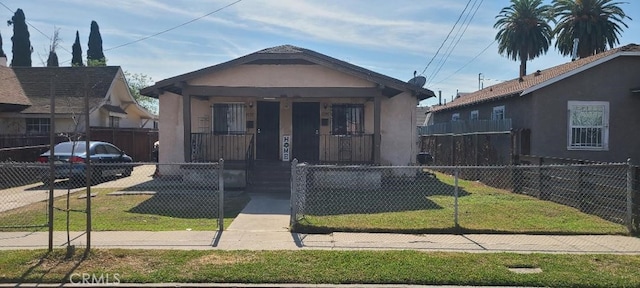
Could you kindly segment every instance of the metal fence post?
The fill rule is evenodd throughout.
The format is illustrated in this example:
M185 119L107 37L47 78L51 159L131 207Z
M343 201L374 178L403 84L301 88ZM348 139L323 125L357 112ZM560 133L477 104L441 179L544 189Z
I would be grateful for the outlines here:
M629 232L632 233L634 232L633 221L633 173L633 167L631 164L631 160L630 157L627 161L627 169L626 202L626 222Z
M219 192L218 194L219 198L218 200L219 204L218 211L218 219L219 231L223 231L224 229L224 174L224 161L221 157L219 161L218 174L218 182L219 180L218 187Z
M457 230L460 226L459 227L458 209L458 205L459 187L458 182L459 176L458 178L459 172L459 167L456 166L454 174L454 221L455 227Z
M290 184L291 186L290 191L291 195L290 200L290 227L293 228L297 221L296 217L297 211L297 167L298 161L295 157L291 163L291 179Z

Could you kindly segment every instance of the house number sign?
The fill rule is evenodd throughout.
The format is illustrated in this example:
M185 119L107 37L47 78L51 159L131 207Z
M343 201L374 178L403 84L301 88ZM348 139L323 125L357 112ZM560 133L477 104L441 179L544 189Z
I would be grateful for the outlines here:
M282 147L282 161L290 161L290 137L289 135L285 135L283 136Z

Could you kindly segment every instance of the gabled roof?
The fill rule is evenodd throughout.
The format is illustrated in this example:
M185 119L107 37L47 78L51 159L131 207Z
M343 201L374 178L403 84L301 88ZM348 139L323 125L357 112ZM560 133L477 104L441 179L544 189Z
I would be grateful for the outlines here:
M437 105L431 107L431 111L434 112L467 106L508 97L517 96L522 96L549 85L586 70L590 68L618 57L627 55L640 56L640 46L635 44L630 44L625 46L609 50L595 55L570 62L526 75L521 79L518 78L487 87L481 90L466 95L453 100L445 105Z
M31 103L27 97L18 80L14 72L10 67L0 66L0 112L7 111L19 111L31 105Z
M420 101L435 96L431 90L425 89L394 78L377 73L372 71L314 51L290 45L282 45L261 50L230 61L159 81L154 85L141 90L141 94L157 98L159 90L169 91L174 93L181 94L181 83L201 76L244 64L315 64L324 66L363 79L379 84L384 95L391 97L406 91L409 91L417 95Z
M79 113L83 113L85 104L84 100L85 90L86 86L88 89L89 103L90 109L97 107L105 98L120 68L117 66L107 66L103 67L14 67L12 68L20 82L23 90L32 103L31 106L20 113L37 114L50 113L50 97L52 86L55 94L55 112L64 114ZM87 82L85 87L85 78Z

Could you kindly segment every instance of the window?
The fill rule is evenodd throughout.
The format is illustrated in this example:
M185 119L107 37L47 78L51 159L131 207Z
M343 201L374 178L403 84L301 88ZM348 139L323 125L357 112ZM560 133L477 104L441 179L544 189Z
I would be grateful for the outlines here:
M27 134L37 134L48 133L50 130L50 119L48 118L26 118L26 130Z
M364 105L358 104L340 104L336 105L332 105L332 135L341 135L364 134Z
M470 112L470 118L468 119L473 120L479 120L479 112L478 110L474 110Z
M109 127L116 128L120 127L119 124L119 122L120 118L115 116L109 116Z
M451 121L459 121L460 119L460 114L458 113L453 113L451 119Z
M568 135L568 150L608 150L608 131L609 103L605 101L568 101L569 124Z
M492 120L500 120L505 119L505 106L495 106L497 107L493 107L492 116Z
M242 134L246 133L245 122L245 117L246 119L244 103L232 103L228 104L213 104L213 133L221 135Z

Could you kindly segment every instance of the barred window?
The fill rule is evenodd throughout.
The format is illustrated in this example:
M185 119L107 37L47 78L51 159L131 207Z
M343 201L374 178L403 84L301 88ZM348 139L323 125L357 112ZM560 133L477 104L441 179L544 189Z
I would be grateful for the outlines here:
M460 113L453 113L452 116L451 121L457 121L461 120L460 117Z
M343 135L364 134L364 105L360 104L334 104L332 107L332 135Z
M474 110L470 112L470 120L479 120L479 110Z
M609 103L605 101L568 101L569 124L568 135L568 150L608 150L608 131Z
M48 133L50 130L50 119L48 118L26 118L26 133L29 134L37 134Z
M245 108L243 103L232 103L228 104L214 104L212 113L213 115L213 133L221 135L244 134L246 131L245 121L246 117Z

